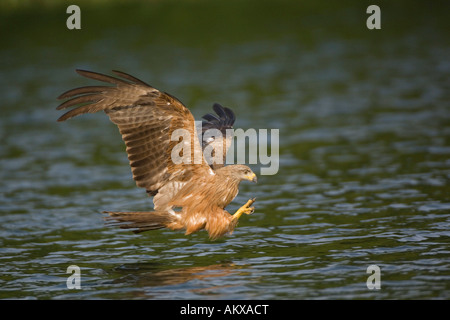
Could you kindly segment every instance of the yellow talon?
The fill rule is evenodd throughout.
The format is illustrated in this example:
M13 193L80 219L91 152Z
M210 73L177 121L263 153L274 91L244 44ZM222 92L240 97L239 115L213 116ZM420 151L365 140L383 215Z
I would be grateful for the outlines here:
M252 214L254 211L254 207L249 207L256 201L256 198L255 198L248 200L248 202L236 211L235 215L234 213L232 219L235 220L239 219L243 213L248 214Z

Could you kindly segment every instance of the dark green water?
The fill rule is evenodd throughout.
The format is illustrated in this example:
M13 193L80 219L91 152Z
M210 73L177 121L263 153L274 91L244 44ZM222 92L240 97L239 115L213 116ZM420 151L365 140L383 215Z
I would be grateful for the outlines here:
M69 31L66 27L66 7L53 5L13 9L1 6L0 87L1 107L0 138L0 298L27 299L450 299L450 76L449 6L444 2L379 2L382 13L382 30L367 30L366 25L368 1L347 1L331 4L255 1L130 3L119 5L89 5L81 1L82 29ZM198 119L216 102L232 108L237 114L236 127L280 129L280 170L274 176L260 176L257 185L243 183L238 198L229 206L233 211L251 197L257 197L255 214L243 217L233 236L211 243L204 232L185 237L181 232L163 230L137 235L103 226L101 210L145 210L151 207L151 199L134 185L119 132L104 114L92 114L57 124L56 97L67 89L90 83L73 72L76 67L108 73L112 68L128 72L182 100ZM381 267L381 290L368 290L366 268L372 264ZM81 268L81 289L68 290L66 269L72 264Z

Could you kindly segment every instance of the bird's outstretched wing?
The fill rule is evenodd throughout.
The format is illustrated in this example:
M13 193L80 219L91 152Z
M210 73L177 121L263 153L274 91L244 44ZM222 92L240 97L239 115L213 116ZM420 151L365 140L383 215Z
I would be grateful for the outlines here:
M114 86L88 86L70 90L57 97L61 99L71 98L58 106L58 110L71 107L75 107L60 117L57 121L63 121L81 114L97 112L103 110L118 127L126 146L126 150L132 171L133 177L136 182L137 186L145 188L150 195L155 195L159 189L169 182L184 182L189 180L193 177L211 173L210 169L204 160L201 146L198 139L193 115L179 100L169 94L158 90L131 75L117 71L113 71L119 78L83 70L75 70L81 75L96 80L112 84ZM172 156L172 151L176 145L180 146L181 153L190 151L190 161L174 162ZM172 135L176 129L184 129L189 139L185 136L174 141Z
M226 154L232 142L233 138L232 130L226 130L229 129L233 129L233 125L236 119L234 112L230 109L219 104L215 103L212 108L218 114L216 115L210 113L203 116L204 121L202 123L202 147L206 161L215 170L224 166L226 159ZM222 150L220 155L215 153ZM215 130L217 134L213 134ZM209 129L216 129L213 131Z

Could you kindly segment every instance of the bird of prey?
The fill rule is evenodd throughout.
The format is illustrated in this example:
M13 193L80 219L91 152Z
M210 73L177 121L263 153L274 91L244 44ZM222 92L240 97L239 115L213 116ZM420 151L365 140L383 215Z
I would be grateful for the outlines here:
M193 115L179 100L170 94L163 92L124 72L114 71L115 77L84 70L75 70L82 76L111 84L107 85L86 86L70 90L60 95L58 99L68 99L57 107L58 110L74 107L60 117L57 121L64 121L75 116L87 113L94 113L103 110L118 127L126 146L126 150L134 179L138 187L145 188L148 194L153 197L154 210L146 212L123 212L105 211L109 223L127 229L133 229L134 233L163 228L175 230L185 230L186 235L205 229L212 240L232 233L243 213L250 214L254 211L253 205L255 198L251 199L232 215L224 209L237 195L240 182L244 180L256 182L258 178L247 165L223 165L227 149L231 142L229 136L209 137L200 143ZM229 109L215 103L213 108L217 115L209 114L204 116L202 135L209 129L216 129L223 134L234 125L235 114ZM222 161L217 161L217 157L213 157L207 162L202 152L208 147L213 147L212 157L217 150L216 146L222 147ZM173 139L173 135L180 129L188 135ZM182 155L184 161L173 161L173 154ZM181 152L172 152L181 145Z

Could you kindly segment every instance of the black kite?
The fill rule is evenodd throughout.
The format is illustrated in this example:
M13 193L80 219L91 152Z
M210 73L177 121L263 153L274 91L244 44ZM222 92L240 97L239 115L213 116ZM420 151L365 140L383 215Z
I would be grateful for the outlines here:
M186 229L186 235L206 228L211 239L216 239L233 231L242 213L250 214L255 209L251 206L256 199L251 199L232 215L224 209L238 195L238 186L242 180L256 181L256 176L249 167L242 165L225 165L206 161L203 152L206 146L224 142L218 137L203 141L203 147L199 141L193 115L178 99L167 93L158 90L131 75L117 71L113 71L119 78L82 70L76 70L81 76L112 84L114 86L88 86L70 90L60 95L59 99L71 98L57 107L58 110L71 107L75 107L60 117L57 121L64 121L75 116L86 113L92 113L103 110L118 127L125 143L133 177L138 187L146 188L148 195L153 196L154 211L146 212L104 212L109 214L108 220L122 228L132 228L136 232L165 228L175 230ZM204 115L203 131L213 128L225 133L226 129L232 128L235 119L234 112L215 103L213 108L217 115L210 114ZM190 159L200 159L200 161L184 161L180 163L172 161L172 149L181 142L190 152ZM176 129L182 129L189 133L190 139L174 141L170 138ZM231 143L230 139L225 139L223 156Z

